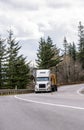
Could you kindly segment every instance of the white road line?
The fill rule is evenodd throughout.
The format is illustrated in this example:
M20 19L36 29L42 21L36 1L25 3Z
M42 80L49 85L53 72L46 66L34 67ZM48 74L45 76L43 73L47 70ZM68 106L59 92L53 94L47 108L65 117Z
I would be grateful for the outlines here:
M19 96L13 96L16 98L20 100L33 103L45 105L54 106L59 107L70 108L80 110L84 110L84 108L82 107L70 106L69 105L57 104L51 103L41 102L33 100L26 99L18 97Z
M77 94L83 96L84 96L84 94L81 93L81 92L84 88L81 88L77 90Z

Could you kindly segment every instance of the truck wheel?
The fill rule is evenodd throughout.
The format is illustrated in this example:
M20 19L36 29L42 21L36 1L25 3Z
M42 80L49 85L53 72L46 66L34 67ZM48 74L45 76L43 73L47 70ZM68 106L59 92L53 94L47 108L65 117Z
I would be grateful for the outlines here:
M35 91L36 95L38 92Z

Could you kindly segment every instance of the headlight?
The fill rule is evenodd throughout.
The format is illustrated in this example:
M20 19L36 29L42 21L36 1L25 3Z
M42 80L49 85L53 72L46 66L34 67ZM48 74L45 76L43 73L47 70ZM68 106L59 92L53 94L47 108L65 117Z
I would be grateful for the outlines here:
M35 88L38 88L38 84L37 85L36 83Z
M38 85L36 83L35 87L35 91L38 91Z
M47 86L50 86L50 83L47 83Z

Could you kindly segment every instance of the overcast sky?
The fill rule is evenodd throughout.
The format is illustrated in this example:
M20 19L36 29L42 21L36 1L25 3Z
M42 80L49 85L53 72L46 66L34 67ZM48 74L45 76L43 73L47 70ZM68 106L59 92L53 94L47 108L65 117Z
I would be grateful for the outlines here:
M0 0L0 35L5 36L7 36L7 30L11 28L13 30L15 38L20 41L20 45L22 46L21 51L20 53L27 57L28 60L30 61L30 60L34 61L36 59L36 55L38 47L38 42L41 36L46 38L49 35L53 41L53 43L57 45L57 47L61 48L64 37L65 35L70 43L74 41L77 42L78 34L78 24L80 20L83 24L84 22L84 0Z

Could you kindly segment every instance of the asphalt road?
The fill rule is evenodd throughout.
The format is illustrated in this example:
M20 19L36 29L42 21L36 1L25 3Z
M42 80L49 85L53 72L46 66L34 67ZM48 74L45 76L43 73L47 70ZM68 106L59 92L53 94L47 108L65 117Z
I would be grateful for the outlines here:
M0 96L0 130L84 130L84 96L80 94L79 93L79 89L84 88L84 84L80 84L82 85L75 85L62 87L58 89L58 92L48 93L29 94L20 95L14 96Z

